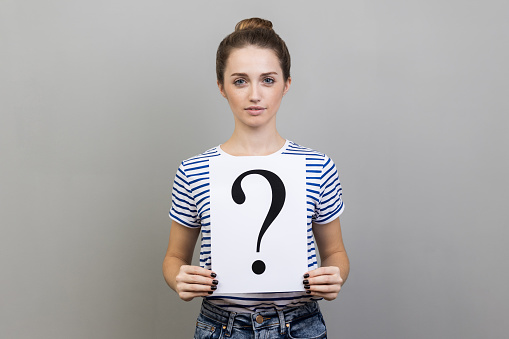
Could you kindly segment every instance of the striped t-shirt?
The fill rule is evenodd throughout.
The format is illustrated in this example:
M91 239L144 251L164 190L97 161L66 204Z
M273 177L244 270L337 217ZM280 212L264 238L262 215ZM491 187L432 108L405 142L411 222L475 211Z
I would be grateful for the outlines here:
M209 159L222 156L231 156L217 146L182 162L175 177L172 194L172 206L169 214L172 219L180 224L192 228L201 227L201 237L200 266L211 270L213 257L210 248L211 244L210 237L211 230L210 215L210 194ZM296 156L305 157L306 169L306 185L308 269L312 270L317 268L316 253L312 230L312 223L325 224L334 220L343 212L342 189L334 162L324 154L302 146L287 140L284 146L278 151L266 157L283 157ZM322 299L307 295L304 291L296 292L258 293L222 295L205 297L208 301L229 311L242 312L256 312L271 308L280 308L299 306L311 300L317 300Z

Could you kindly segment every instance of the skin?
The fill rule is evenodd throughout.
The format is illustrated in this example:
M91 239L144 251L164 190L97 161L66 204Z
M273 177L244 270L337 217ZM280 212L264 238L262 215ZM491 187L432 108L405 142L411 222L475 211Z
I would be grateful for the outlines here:
M220 146L227 153L237 156L255 156L272 154L281 148L285 141L276 130L276 115L283 97L290 88L291 78L285 80L277 57L273 51L252 46L233 50L228 59L225 71L224 83L217 83L222 96L227 99L235 121L235 128L231 138ZM169 286L176 291L182 300L189 301L196 297L211 295L219 282L214 278L215 272L196 266L191 265L193 251L201 230L186 227L172 220L170 236L167 252L163 264L163 275ZM323 267L304 273L303 284L308 294L321 297L327 300L335 300L349 273L349 260L343 244L339 217L326 224L318 225L313 223L313 232Z
M244 48L233 50L228 59L224 79L224 84L218 83L218 87L222 96L227 99L233 114L235 125L234 131L230 139L221 145L222 150L230 154L239 156L252 155L265 155L273 153L280 149L285 144L285 139L280 136L276 128L276 114L281 103L282 98L290 88L291 77L285 82L278 58L272 50L258 48L251 45ZM261 114L253 114L245 109L252 106L260 106L265 108Z

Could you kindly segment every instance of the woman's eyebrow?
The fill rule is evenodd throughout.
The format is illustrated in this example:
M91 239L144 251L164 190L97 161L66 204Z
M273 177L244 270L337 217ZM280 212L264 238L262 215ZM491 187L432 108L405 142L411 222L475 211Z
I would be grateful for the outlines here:
M266 73L262 73L261 76L275 75L279 75L278 74L277 72L268 72Z
M248 74L246 73L233 73L231 74L232 78L234 76L239 76L248 77ZM262 73L261 76L276 75L279 73L272 71L274 72L270 72Z

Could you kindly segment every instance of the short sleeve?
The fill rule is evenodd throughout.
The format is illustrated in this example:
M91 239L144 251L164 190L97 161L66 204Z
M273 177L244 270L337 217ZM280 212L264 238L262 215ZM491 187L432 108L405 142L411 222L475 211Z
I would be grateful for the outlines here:
M185 226L195 228L193 227L198 227L202 226L198 217L197 208L189 182L183 163L179 167L174 180L172 192L172 205L169 214L171 219Z
M316 207L315 213L313 217L313 222L320 224L325 224L332 221L341 215L344 209L344 205L342 199L342 189L336 167L333 161L325 155L320 178L320 192L319 201Z

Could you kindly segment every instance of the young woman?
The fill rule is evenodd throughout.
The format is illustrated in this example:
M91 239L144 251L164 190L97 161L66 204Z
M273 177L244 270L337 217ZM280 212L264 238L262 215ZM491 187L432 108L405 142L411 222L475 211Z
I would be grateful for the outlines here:
M198 318L195 338L326 338L326 328L316 300L332 300L336 298L349 273L349 262L342 240L339 216L342 212L341 187L334 163L326 155L296 144L280 136L276 128L276 115L283 97L290 88L290 56L285 43L274 31L270 21L257 18L243 20L236 25L235 30L220 43L216 59L217 82L221 95L227 99L234 117L235 127L232 135L226 142L199 155L182 162L175 178L170 216L172 221L168 250L163 264L163 274L170 287L177 292L181 299L188 301L196 297L204 297L201 312ZM215 272L211 271L210 232L213 227L210 223L208 162L211 157L244 156L284 157L295 156L306 157L307 214L308 218L308 272L303 272L303 292L242 294L214 296L214 292L220 283ZM201 231L200 267L190 265L194 247ZM317 268L315 241L321 258L321 267Z

